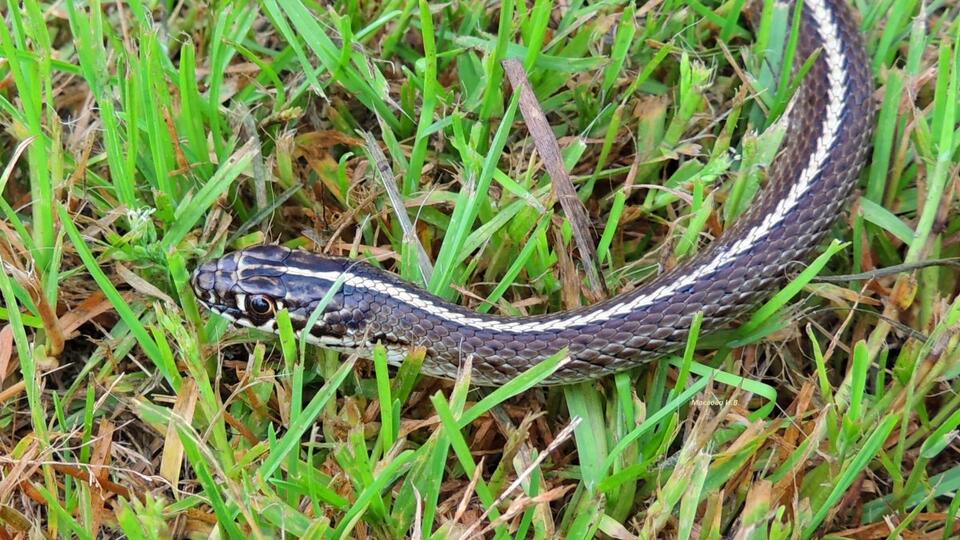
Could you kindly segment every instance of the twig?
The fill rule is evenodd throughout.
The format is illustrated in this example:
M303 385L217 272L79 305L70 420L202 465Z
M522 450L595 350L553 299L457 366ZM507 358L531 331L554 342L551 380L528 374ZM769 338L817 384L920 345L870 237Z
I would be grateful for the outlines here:
M574 237L589 285L587 290L590 302L598 301L608 296L598 270L595 244L585 209L565 168L558 142L532 89L521 62L509 59L503 61L504 69L514 89L520 93L519 106L537 149L552 180L552 185L563 210L571 224Z
M375 168L388 196L391 205L403 231L403 243L413 246L417 251L417 258L423 283L429 283L432 275L433 269L425 250L415 232L414 227L408 215L394 175L385 155L371 134L363 130L362 135L365 141L367 150L375 164Z

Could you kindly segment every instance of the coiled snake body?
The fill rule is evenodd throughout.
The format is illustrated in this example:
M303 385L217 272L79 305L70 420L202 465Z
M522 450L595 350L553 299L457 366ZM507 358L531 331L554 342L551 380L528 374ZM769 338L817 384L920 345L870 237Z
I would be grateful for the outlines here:
M556 384L592 379L639 364L684 346L695 314L703 312L702 333L722 328L769 295L782 280L789 263L806 260L818 248L851 192L865 160L873 120L872 77L856 23L844 0L805 0L796 55L800 62L817 55L790 108L785 146L771 168L769 182L748 211L716 241L683 264L632 291L588 307L550 315L515 318L476 313L440 299L365 263L273 246L262 246L236 252L200 266L191 279L196 295L206 307L242 325L276 331L275 312L286 307L298 332L339 277L342 283L310 331L309 341L325 347L370 356L377 340L387 345L391 361L398 362L411 347L422 346L428 351L422 370L432 376L454 378L465 355L473 355L472 382L487 385L501 384L565 347L571 357L545 383Z

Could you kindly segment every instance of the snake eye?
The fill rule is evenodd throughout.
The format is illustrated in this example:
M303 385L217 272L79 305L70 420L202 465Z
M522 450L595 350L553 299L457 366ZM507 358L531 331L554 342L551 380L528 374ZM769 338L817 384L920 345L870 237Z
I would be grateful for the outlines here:
M276 309L272 299L264 295L252 295L247 297L246 306L247 311L253 315L260 317L266 317L272 315Z

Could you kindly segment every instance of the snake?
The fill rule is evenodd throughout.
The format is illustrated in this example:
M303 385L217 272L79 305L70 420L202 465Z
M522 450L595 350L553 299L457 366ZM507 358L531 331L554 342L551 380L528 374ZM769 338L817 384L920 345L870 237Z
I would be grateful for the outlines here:
M873 123L873 78L854 12L843 0L805 0L801 7L794 66L784 67L800 75L802 64L807 70L781 118L787 125L782 147L768 169L765 183L743 214L725 231L691 257L641 286L595 304L556 313L519 317L476 312L440 298L366 262L273 245L262 245L236 251L199 265L191 276L191 286L200 305L239 325L278 333L277 314L286 308L296 335L321 347L372 359L377 343L384 345L389 363L398 366L414 347L424 350L421 372L434 378L457 379L468 357L472 385L500 386L561 351L567 355L541 384L552 385L589 381L643 364L684 348L696 317L700 317L700 336L736 325L736 321L776 292L796 265L808 262L820 248L850 197L866 160Z

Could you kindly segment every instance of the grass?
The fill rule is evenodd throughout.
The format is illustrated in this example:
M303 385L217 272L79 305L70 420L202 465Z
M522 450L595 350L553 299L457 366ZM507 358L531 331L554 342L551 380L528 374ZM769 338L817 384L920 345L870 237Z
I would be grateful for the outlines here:
M418 376L423 352L414 350L398 370L387 366L384 350L368 363L297 343L287 320L278 337L236 329L200 311L187 283L194 264L234 249L270 241L370 260L440 295L480 311L518 315L557 311L624 290L689 256L739 216L759 188L785 134L775 122L798 83L779 68L793 56L788 10L771 1L754 2L756 31L750 29L744 0L457 2L264 0L259 3L25 2L4 5L0 39L0 261L0 425L0 537L294 537L699 538L952 538L960 534L960 476L959 219L957 195L960 11L950 1L855 0L878 87L874 148L851 211L834 229L835 242L736 329L707 337L693 334L684 353L594 383L537 388L566 359L559 354L495 390L472 389L468 371L455 383ZM546 137L504 69L504 60L516 60L549 124ZM579 218L554 189L568 178L586 209Z

